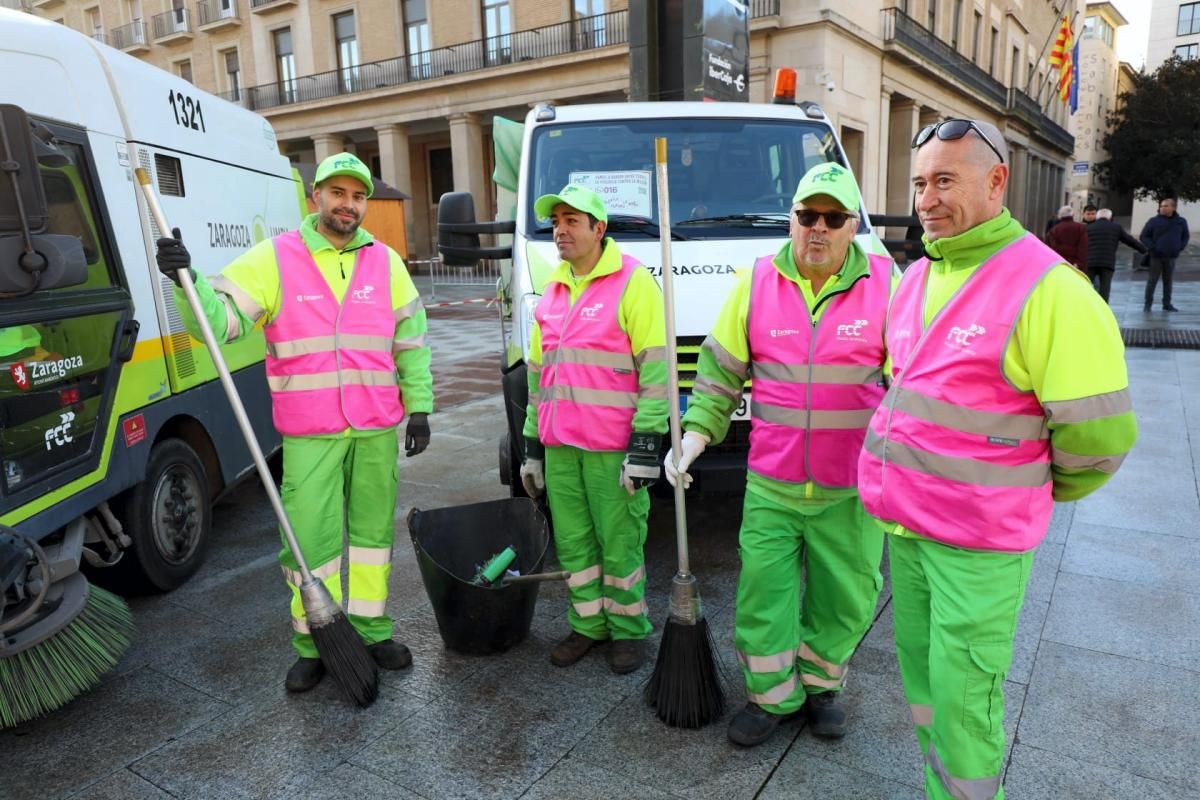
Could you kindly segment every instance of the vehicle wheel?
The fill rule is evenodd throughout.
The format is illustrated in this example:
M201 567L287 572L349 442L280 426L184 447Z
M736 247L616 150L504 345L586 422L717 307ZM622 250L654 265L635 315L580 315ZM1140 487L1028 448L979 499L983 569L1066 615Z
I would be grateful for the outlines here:
M210 484L202 462L192 447L181 439L169 438L154 445L144 479L126 494L120 516L125 532L132 540L132 545L114 569L120 572L122 587L159 592L167 592L183 584L199 567L204 559L211 532Z

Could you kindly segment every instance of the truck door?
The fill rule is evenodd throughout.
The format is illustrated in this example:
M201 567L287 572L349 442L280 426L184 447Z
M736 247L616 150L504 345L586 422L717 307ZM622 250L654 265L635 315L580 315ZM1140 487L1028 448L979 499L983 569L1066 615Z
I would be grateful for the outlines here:
M42 233L71 235L81 241L87 261L87 279L83 284L61 288L36 290L26 295L0 295L0 515L6 515L34 499L100 468L121 364L130 357L136 334L131 297L120 279L122 275L102 211L105 207L83 131L47 124L43 126L55 137L47 147L38 149L38 167L50 214ZM0 231L0 236L21 235L13 231Z

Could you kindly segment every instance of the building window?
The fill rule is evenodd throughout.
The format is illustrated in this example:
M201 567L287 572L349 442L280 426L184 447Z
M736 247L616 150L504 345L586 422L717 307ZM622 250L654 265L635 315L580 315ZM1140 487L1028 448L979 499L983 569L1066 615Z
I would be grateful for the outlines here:
M230 50L222 54L225 68L226 78L226 82L228 89L228 99L235 102L239 101L241 96L240 73L240 65L237 50Z
M355 29L354 13L350 11L333 16L333 23L337 61L342 91L356 91L358 79L359 54Z
M103 42L105 38L103 25L99 7L95 7L87 10L86 14L92 37L97 40Z
M1110 47L1112 47L1114 42L1114 29L1106 20L1099 16L1094 15L1085 18L1082 36L1083 39L1100 38Z
M977 11L974 13L971 57L973 62L979 63L979 52L981 44L982 18L982 14Z
M1200 44L1193 43L1193 44L1178 46L1174 48L1174 53L1175 57L1185 60L1189 60L1197 58L1200 48Z
M176 71L179 77L189 82L193 82L192 68L190 60L184 60L176 63Z
M511 10L509 0L482 0L482 5L484 28L484 35L487 42L487 57L489 65L511 62Z
M1182 36L1196 33L1200 33L1200 3L1188 3L1180 6L1178 12L1177 35Z
M999 43L999 30L993 26L991 32L988 73L994 77L998 66L997 59L997 54Z
M403 9L406 37L406 41L411 79L423 79L431 77L431 62L430 58L431 42L426 0L404 0Z
M963 0L955 0L953 9L950 36L950 44L956 50L958 49L962 16L963 4Z
M927 11L927 29L936 36L937 34L937 0L928 0Z
M583 50L601 47L606 44L605 17L605 0L574 0L573 10L576 28L576 49Z
M295 94L296 68L290 28L282 28L273 32L273 36L278 84L282 102L295 102Z
M1019 86L1020 74L1020 51L1018 47L1013 47L1010 71L1011 71L1010 86L1015 88Z

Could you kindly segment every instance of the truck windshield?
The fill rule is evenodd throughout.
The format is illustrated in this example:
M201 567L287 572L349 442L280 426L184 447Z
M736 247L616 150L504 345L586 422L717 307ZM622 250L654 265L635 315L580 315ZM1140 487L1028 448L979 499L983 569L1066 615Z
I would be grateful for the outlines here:
M616 239L658 238L654 138L667 137L671 224L687 239L785 236L793 192L803 173L816 164L840 159L834 139L826 126L794 120L683 118L641 120L595 121L542 126L534 132L531 145L532 191L527 193L529 229L531 238L551 238L549 220L536 218L532 204L539 195L556 192L569 183L584 184L605 199L610 218L610 232Z

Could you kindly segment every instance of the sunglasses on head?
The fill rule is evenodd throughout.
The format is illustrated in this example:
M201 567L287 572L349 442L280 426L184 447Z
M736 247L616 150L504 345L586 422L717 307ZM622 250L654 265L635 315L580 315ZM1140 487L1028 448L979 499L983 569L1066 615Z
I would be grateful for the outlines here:
M842 228L849 219L857 219L856 215L850 213L835 211L820 212L812 209L797 209L794 213L800 225L804 227L812 227L816 224L818 219L823 217L828 228L834 230Z
M917 149L924 145L936 133L938 139L944 141L951 141L960 139L973 129L983 141L997 156L1001 164L1005 163L1004 157L980 127L974 121L951 118L938 123L928 125L920 129L912 141L912 148Z

